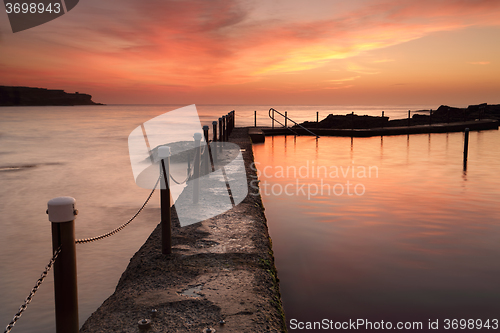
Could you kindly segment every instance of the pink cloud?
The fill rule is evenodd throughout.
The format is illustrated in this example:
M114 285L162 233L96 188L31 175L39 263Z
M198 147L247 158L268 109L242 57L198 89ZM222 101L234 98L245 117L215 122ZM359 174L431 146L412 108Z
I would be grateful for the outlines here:
M251 16L253 8L245 2L234 0L139 1L135 0L123 0L91 3L102 11L83 6L80 17L73 13L74 20L60 21L55 33L47 35L45 43L36 42L28 52L36 52L40 57L51 61L40 61L34 71L16 60L16 55L26 54L25 45L12 45L9 59L0 61L9 68L8 77L29 78L28 72L45 77L47 72L60 81L100 82L104 84L132 86L138 84L149 86L200 87L214 85L232 85L255 81L272 74L301 72L320 67L338 59L345 59L367 52L419 38L436 31L458 29L473 25L500 25L500 0L434 0L408 1L404 0L368 1L362 6L338 17L333 11L329 19L302 21L300 12L296 12L297 19L283 18L272 20L260 20ZM367 74L366 70L351 68L355 72ZM115 16L111 7L116 9Z

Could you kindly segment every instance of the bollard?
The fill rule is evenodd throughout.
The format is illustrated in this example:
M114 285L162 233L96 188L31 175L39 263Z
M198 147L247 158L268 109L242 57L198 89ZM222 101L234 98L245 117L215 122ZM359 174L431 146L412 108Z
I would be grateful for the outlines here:
M202 136L201 133L196 133L194 134L195 146L194 172L193 177L194 177L193 186L193 204L197 204L199 200L199 192L200 186L199 182L200 172L201 147L201 140Z
M229 115L226 115L224 118L223 125L225 129L224 132L224 141L226 142L228 141L229 133Z
M203 127L203 132L205 133L203 133L205 141L208 145L209 141L209 126L205 125Z
M213 127L213 137L212 141L214 142L217 141L217 121L213 121L212 123Z
M54 253L61 245L61 251L54 265L54 287L55 301L56 333L79 333L77 274L74 219L77 214L75 207L76 200L71 197L58 197L48 201L48 208L47 210L48 218L52 223L52 245Z
M171 209L170 190L169 185L170 171L169 173L170 165L170 160L171 152L170 147L166 146L162 146L158 148L158 156L161 160L160 161L160 171L163 176L161 179L160 195L161 215L162 241L162 254L171 254Z
M234 110L229 113L229 124L228 139L232 132L234 127L234 121L235 119Z
M215 166L217 162L217 144L215 143L217 140L217 121L214 121L212 122L213 126L213 138L211 147L210 151L211 151L212 161L213 167L215 171Z
M226 116L222 116L222 140L223 142L226 141Z
M203 156L203 163L204 169L203 167L204 172L203 173L204 175L208 175L209 171L210 162L209 149L209 141L208 137L209 133L209 127L205 125L206 126L203 126L204 135L206 146Z
M467 168L468 148L469 140L469 128L466 128L464 134L464 145L463 160L463 164L464 172Z
M408 126L410 126L410 118L411 120L410 115L410 110L408 110Z
M254 127L257 127L257 112L255 109L254 114Z
M222 132L223 126L222 124L223 120L221 116L218 120L219 122L219 140L217 141L223 141L223 134Z
M221 116L219 119L219 142L222 142L223 140L223 132L222 134L223 128L223 120ZM222 153L222 144L218 144L219 152Z

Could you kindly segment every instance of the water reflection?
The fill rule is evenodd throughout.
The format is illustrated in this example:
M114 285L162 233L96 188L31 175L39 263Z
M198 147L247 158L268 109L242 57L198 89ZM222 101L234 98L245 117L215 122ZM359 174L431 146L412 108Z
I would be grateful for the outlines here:
M500 166L500 147L494 144L500 139L498 131L484 131L480 141L477 133L471 132L469 167L467 171L462 170L463 140L461 133L403 136L391 136L379 138L357 138L356 148L352 138L321 138L313 143L309 137L296 137L296 150L284 152L284 137L269 138L268 143L253 148L259 171L268 166L267 174L260 174L261 186L267 181L267 193L262 193L275 253L287 318L308 321L329 318L336 321L362 318L375 321L422 321L426 326L429 319L460 318L494 318L498 313L500 267L497 263L500 252L499 200L500 177L496 171ZM285 170L297 170L296 174L279 173L280 166Z

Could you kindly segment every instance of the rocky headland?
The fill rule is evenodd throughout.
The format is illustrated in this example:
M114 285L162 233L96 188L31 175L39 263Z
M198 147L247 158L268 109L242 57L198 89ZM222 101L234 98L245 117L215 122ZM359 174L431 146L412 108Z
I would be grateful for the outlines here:
M92 101L92 96L88 94L83 94L78 92L74 93L67 93L63 90L54 90L42 88L23 87L11 86L0 86L0 106L64 106L87 105L104 105L100 103L96 103Z

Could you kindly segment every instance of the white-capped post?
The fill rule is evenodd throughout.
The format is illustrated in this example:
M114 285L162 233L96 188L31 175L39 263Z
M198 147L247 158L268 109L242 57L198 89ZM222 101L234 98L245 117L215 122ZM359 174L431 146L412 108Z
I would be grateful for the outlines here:
M48 201L48 208L47 210L48 218L52 225L52 243L54 252L61 247L61 251L54 264L54 287L55 301L56 333L79 333L77 274L74 219L77 214L75 207L76 200L71 197L58 197Z
M166 146L159 146L158 149L158 156L160 160L160 174L162 175L161 180L160 196L161 212L162 243L162 254L171 254L171 203L169 183L170 173L170 160L171 152L170 147Z

